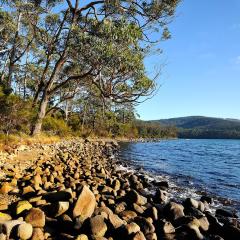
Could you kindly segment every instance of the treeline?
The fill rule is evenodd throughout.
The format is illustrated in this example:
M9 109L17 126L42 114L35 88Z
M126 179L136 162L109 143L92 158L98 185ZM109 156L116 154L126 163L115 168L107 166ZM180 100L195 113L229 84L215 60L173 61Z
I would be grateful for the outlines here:
M11 1L7 0L0 0L0 48L1 124L1 131L7 134L14 132L24 132L28 134L37 135L43 130L57 134L65 134L69 132L85 134L110 135L136 136L141 132L133 123L135 105L139 100L152 94L155 89L155 80L159 73L149 79L143 62L146 56L156 50L156 43L169 39L170 35L167 26L174 15L179 0L165 1L137 1L89 1L67 0L63 1L55 0L42 0L38 1L26 0Z
M177 129L177 136L180 138L213 139L240 139L240 120L236 119L226 119L213 117L197 116L188 116L190 117L185 117L166 119L155 121L159 123L164 126L175 126Z
M69 136L75 136L90 137L88 136L111 137L138 138L165 138L176 137L176 132L175 128L169 127L163 127L159 124L155 123L141 121L136 119L134 109L130 104L123 104L109 110L103 109L103 106L93 101L93 98L89 98L88 101L73 101L69 102L69 107L67 113L60 108L56 108L51 114L44 118L42 127L44 132L50 135ZM29 135L31 132L31 128L37 113L37 107L32 109L32 102L30 99L26 100L19 96L14 94L5 94L0 87L0 134L3 134L7 136L11 134L18 135L24 134Z
M139 121L139 120L135 122L135 125L137 129L138 135L139 136L143 138L177 138L177 128L173 126L163 126L160 124L155 122L145 121Z
M196 128L192 129L179 129L177 134L179 138L201 139L240 139L240 130L232 128L233 129L224 130L216 129L199 129Z

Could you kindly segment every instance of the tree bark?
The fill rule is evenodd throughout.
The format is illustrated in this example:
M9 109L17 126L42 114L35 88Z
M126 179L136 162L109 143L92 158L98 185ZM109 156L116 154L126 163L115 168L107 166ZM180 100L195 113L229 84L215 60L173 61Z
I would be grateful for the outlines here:
M32 135L35 136L41 133L42 125L43 120L46 114L47 104L48 106L49 97L45 92L44 95L40 103L39 109L36 121L34 126L33 127L32 131Z
M20 26L22 14L23 13L19 12L17 23L17 29L14 37L13 46L11 50L9 65L9 71L7 81L7 86L10 90L12 82L12 77L14 69L15 63L16 51L16 47L19 34L20 28Z
M43 87L45 87L43 89L39 88L35 96L33 105L35 105L41 90L43 91L43 96L42 96L36 121L32 131L32 136L37 135L41 132L42 126L42 122L46 114L47 105L48 105L49 98L52 94L50 90L51 90L52 86L59 74L62 69L65 62L66 62L66 58L68 53L68 45L73 26L74 26L76 19L76 8L73 14L71 26L69 30L65 44L65 49L64 49L62 54L58 60L55 64L54 68L51 75L49 79ZM47 70L48 64L48 62L45 69L46 70ZM42 78L41 83L43 83L42 80L43 80ZM76 6L77 8L77 3Z

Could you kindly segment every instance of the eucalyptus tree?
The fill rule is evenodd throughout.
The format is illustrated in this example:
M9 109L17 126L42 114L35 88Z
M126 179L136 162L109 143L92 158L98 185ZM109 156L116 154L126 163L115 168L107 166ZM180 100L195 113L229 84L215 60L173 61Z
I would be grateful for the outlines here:
M167 27L173 16L179 0L128 0L99 0L91 1L67 0L29 0L27 1L6 1L15 3L11 10L17 17L21 13L24 30L23 33L25 37L17 58L14 48L14 36L10 56L9 67L11 66L11 54L15 55L14 59L23 65L23 56L27 51L30 56L28 65L39 73L34 74L35 90L33 98L33 105L38 105L39 109L32 132L37 135L41 130L42 122L49 109L49 104L54 98L55 104L70 96L65 93L66 89L79 89L86 84L97 89L102 99L118 103L136 102L140 96L148 96L155 88L154 80L147 77L143 61L153 45L159 41L170 37ZM20 35L15 26L18 40ZM8 80L12 70L9 68Z
M4 63L2 69L1 81L5 88L10 92L13 82L13 76L18 74L17 72L19 68L16 69L16 65L19 65L25 56L28 52L31 45L33 41L34 35L30 27L29 29L28 18L30 13L29 10L29 5L27 0L16 0L18 1L1 0L0 21L0 33L1 37L0 40L2 47L0 50L0 55L1 59ZM32 15L35 13L31 13Z

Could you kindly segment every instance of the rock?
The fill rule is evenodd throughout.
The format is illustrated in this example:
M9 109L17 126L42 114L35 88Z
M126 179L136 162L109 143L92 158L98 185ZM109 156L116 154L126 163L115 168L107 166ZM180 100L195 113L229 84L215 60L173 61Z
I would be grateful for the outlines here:
M113 214L112 210L110 208L106 207L99 207L101 208L97 208L94 212L94 215L101 215L105 217L106 219L110 218L108 217Z
M32 208L28 213L25 218L25 220L26 222L31 224L34 227L39 228L43 228L45 225L45 214L41 209L37 208Z
M139 194L138 193L137 191L133 190L132 190L128 192L126 196L126 201L128 201L130 203L135 203L141 206L141 205L145 205L147 202L147 198L144 197Z
M8 182L4 182L1 187L0 192L2 194L7 194L13 190L13 186L9 183Z
M24 195L28 195L36 193L35 192L35 191L31 186L27 186L23 188L23 193L22 194Z
M122 212L126 209L127 204L124 202L120 202L122 203L117 204L115 208L115 213L118 214Z
M158 211L156 207L150 207L146 209L144 213L145 218L146 217L150 217L155 221L159 220L158 219Z
M43 199L44 199L48 202L52 202L67 201L72 198L72 196L70 192L66 191L60 191L58 192L53 192L47 193L43 195Z
M6 234L7 238L9 238L11 232L14 227L18 225L23 223L23 221L21 220L12 220L8 221L5 221L1 223L0 224L0 230L4 229L4 233Z
M134 222L132 222L130 223L126 225L125 224L125 228L126 230L128 235L130 235L134 233L136 233L140 231L140 229L139 225L138 225Z
M140 226L141 231L146 235L146 234L153 233L155 230L155 228L153 224L145 218L143 217L136 217L134 220L135 223L136 221L136 224Z
M3 203L5 202L1 203L0 204L0 211L3 211L8 209L8 203Z
M34 197L31 197L29 200L30 203L35 203L43 198L41 197L43 196L38 196ZM46 201L45 199L44 201Z
M42 230L40 229L42 228L35 228L34 227L32 236L31 240L44 240L44 234Z
M188 224L187 225L188 228L192 230L191 233L193 234L196 239L204 239L204 237L200 231L199 228L203 231L207 231L209 228L209 223L206 217L202 217L201 219L198 219L194 217L189 219L190 220Z
M124 211L119 214L122 219L128 222L129 222L136 217L137 217L137 214L133 211L128 210Z
M16 210L16 215L18 215L23 212L27 210L29 210L33 207L32 206L29 202L24 200L25 201L20 201L17 203Z
M42 179L40 175L41 174L36 174L33 179L34 186L37 186L40 187L38 186L44 184L42 183Z
M27 223L23 223L19 225L17 231L17 235L20 239L25 240L30 239L33 233L33 228L31 224Z
M197 209L198 209L199 203L198 201L192 198L187 198L184 202L184 206L188 208L188 207L191 208L189 207L193 207Z
M118 217L118 215L114 214L110 214L109 217L109 221L111 225L112 225L114 229L116 229L120 227L124 224L123 220Z
M225 217L238 218L238 216L232 212L224 209L217 209L216 211L216 215L222 216Z
M155 233L151 233L146 235L146 240L157 240L157 234Z
M133 240L146 240L145 236L144 235L141 231L140 231L136 233L132 239Z
M173 225L171 224L172 223L165 220L163 220L159 222L157 229L162 232L166 234L170 234L175 233L175 229Z
M162 190L166 190L165 191L169 188L169 185L167 181L162 181L158 182L154 182L154 185L158 187Z
M174 219L172 220L176 220L184 216L184 207L180 204L178 204L174 202L171 202L167 205L166 205L165 209L164 209L169 218Z
M200 200L200 201L205 202L209 203L207 204L212 204L213 203L213 199L211 197L207 196L202 196Z
M1 233L0 236L0 240L7 240L7 236L5 234Z
M196 217L198 218L206 215L201 211L193 207L189 207L191 208L185 208L184 211L185 215L190 216Z
M240 238L240 229L236 227L231 225L225 224L223 227L223 235L224 239L239 240Z
M201 212L204 212L205 210L205 204L203 202L199 201L198 208Z
M209 223L207 217L203 216L205 217L202 217L198 219L199 223L199 228L200 226L201 230L206 231L210 230L209 229L210 224Z
M133 210L137 212L139 214L143 214L144 213L144 209L140 206L135 203L133 203L132 208L133 206Z
M80 193L76 203L75 204L73 211L73 216L74 218L79 217L82 222L86 220L87 218L91 217L94 211L96 204L95 196L87 186L83 186Z
M66 212L69 208L69 202L65 202L59 201L61 202L56 202L51 204L50 207L50 211L54 217L56 217L60 216Z
M113 186L113 189L117 191L120 190L121 186L121 184L119 180L117 179L114 180L112 186L113 184L112 188Z
M88 240L88 236L84 234L82 234L78 236L77 237L75 240Z
M90 219L90 224L91 232L94 237L103 237L105 234L107 230L107 226L105 222L104 221L104 217L100 216L102 215L97 215L99 216L96 216Z
M0 212L0 222L8 221L12 219L12 217L8 214Z
M200 240L204 239L204 237L197 226L194 224L188 224L189 230L191 230L190 232L193 238L193 239L197 239Z
M157 203L163 204L161 203L166 203L168 199L168 195L167 192L159 189L158 188L154 197L154 201Z
M223 238L218 235L213 235L215 236L211 236L211 240L225 240Z

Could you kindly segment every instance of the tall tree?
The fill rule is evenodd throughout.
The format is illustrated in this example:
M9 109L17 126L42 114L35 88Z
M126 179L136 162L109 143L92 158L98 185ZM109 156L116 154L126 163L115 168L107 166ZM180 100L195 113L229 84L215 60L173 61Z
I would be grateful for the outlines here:
M136 102L140 96L148 96L155 88L154 80L147 77L143 61L153 45L158 41L169 38L167 26L173 15L179 0L166 0L162 1L150 0L143 1L139 0L125 1L117 0L113 1L105 0L84 2L77 0L68 0L64 1L56 0L44 0L32 1L28 0L27 7L21 8L21 13L24 18L25 33L32 33L33 39L29 47L29 65L36 66L38 73L35 79L34 105L38 104L39 109L32 133L37 135L41 130L42 122L48 110L49 102L53 99L58 102L56 95L67 96L64 91L78 85L94 86L98 90L101 97L118 103L131 102ZM27 40L19 56L26 52ZM20 13L20 7L16 7L16 13ZM23 64L24 60L18 63Z

